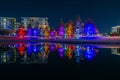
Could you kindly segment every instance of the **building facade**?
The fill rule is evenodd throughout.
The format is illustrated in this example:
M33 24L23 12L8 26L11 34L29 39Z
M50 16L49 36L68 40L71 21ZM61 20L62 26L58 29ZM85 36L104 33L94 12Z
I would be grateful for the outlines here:
M112 50L111 48L112 54L117 55L119 55L120 57L120 48L113 48Z
M49 27L48 22L48 18L44 17L46 18L40 17L20 17L22 18L22 22L21 22L25 28L26 30L28 26L31 26L33 28L42 28L46 29L44 28Z
M112 32L117 32L120 36L120 26L116 26L112 27L112 28L111 32L114 33Z
M6 17L0 17L0 28L3 29L15 30L16 28L16 18Z

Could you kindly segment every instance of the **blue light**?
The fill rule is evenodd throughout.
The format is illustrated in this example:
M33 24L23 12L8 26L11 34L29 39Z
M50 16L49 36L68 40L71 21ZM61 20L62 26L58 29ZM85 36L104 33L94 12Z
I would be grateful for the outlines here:
M87 47L85 52L84 53L84 57L88 60L92 60L95 55L95 52L93 48L89 47Z
M43 53L44 51L44 45L40 45L39 51L41 52L39 53Z
M30 44L27 48L27 54L30 55L32 54L31 48Z
M33 47L32 45L33 52L36 53L38 52L37 46L35 44Z
M27 34L28 36L32 36L32 27L29 26L27 30Z
M33 30L33 36L37 36L38 35L38 31L35 27Z
M41 28L39 32L39 36L42 37L44 36L44 29Z
M12 29L14 25L11 23L13 22L7 21L7 27L10 31Z
M84 29L84 34L87 36L91 36L96 34L96 32L95 25L89 22L90 23L85 24Z
M75 54L75 59L78 64L80 61L81 56L82 52L81 46L77 45L76 47Z
M35 53L37 50L35 45L33 50L34 50Z

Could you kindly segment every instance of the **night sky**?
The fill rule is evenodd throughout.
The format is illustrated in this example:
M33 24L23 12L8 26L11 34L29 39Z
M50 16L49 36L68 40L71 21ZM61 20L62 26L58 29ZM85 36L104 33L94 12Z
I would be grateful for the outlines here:
M0 16L14 17L18 17L16 18L27 16L25 17L33 16L38 17L36 16L43 17L47 17L49 18L49 22L50 26L55 27L57 27L61 17L65 23L66 22L70 19L73 20L75 20L76 17L79 16L81 17L83 21L87 19L87 18L91 18L96 24L97 25L100 32L110 32L112 26L120 25L120 1L110 0L106 1L102 0L82 0L84 1L80 0L38 0L19 0L4 0L2 1L0 0Z

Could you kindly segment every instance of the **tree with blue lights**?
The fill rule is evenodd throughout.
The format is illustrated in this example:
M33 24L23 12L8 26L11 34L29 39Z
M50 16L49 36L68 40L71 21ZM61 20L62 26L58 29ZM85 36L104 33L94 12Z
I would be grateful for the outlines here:
M39 30L39 35L42 39L44 36L44 30L45 29L41 28Z
M88 19L85 24L84 27L84 35L87 36L96 36L94 35L98 34L98 30L96 26L92 21L93 20Z
M27 28L27 36L32 36L32 27L29 25Z
M75 22L75 34L77 39L81 38L80 37L81 34L82 36L83 32L83 24L80 17L78 16L76 21Z
M38 36L38 29L37 28L33 28L32 32L33 34L33 36Z

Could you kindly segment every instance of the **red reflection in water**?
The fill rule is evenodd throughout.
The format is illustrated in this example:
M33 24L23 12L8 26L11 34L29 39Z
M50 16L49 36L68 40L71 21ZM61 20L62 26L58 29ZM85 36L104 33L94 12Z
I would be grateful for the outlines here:
M18 52L21 57L24 53L25 51L25 45L21 44L23 45L19 45L17 49L18 49Z

